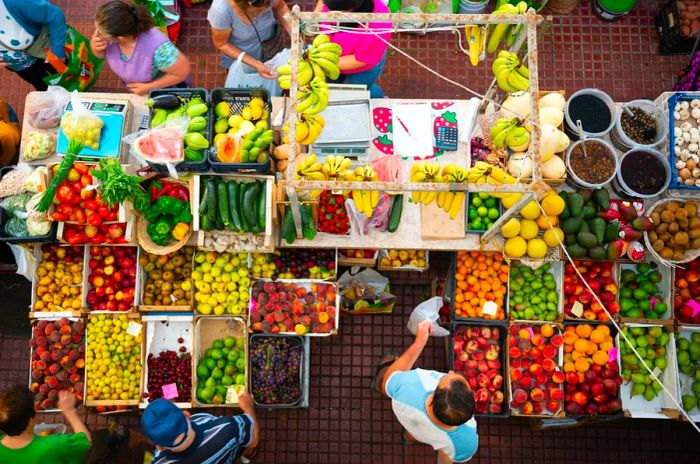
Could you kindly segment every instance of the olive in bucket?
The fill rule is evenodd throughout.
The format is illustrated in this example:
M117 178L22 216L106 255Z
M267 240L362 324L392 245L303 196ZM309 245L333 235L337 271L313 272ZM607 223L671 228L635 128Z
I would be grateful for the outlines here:
M598 188L603 186L610 182L616 174L619 166L618 160L614 150L609 144L601 140L593 139L586 139L586 140L575 142L567 152L566 157L567 170L570 174L569 181L573 183L576 187L589 188Z
M648 198L655 197L668 188L670 181L670 169L667 159L656 150L641 148L637 148L629 151L623 155L620 164L620 168L613 183L613 188L621 197Z

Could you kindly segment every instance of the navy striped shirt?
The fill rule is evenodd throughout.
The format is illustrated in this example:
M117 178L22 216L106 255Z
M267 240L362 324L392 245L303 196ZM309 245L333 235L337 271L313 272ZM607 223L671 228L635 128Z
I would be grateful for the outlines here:
M204 413L198 413L190 416L191 427L196 434L195 442L185 451L177 453L169 451L156 451L151 464L232 464L240 456L252 440L253 430L253 421L247 414L230 417L219 417Z

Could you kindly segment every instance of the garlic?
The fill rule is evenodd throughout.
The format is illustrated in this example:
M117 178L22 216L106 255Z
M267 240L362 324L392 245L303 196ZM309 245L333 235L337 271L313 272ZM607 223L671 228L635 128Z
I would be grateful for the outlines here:
M693 160L696 164L700 162L700 156L699 156L696 154L690 154L688 158L689 159Z
M688 146L688 150L692 152L697 152L699 147L697 143L690 143Z
M685 120L689 118L690 116L690 114L688 110L686 109L684 109L679 112L681 120Z
M690 140L690 133L688 132L683 132L682 137L685 142L691 141ZM691 151L693 151L692 149Z
M682 126L676 126L678 125L674 126L674 133L676 134L680 134L683 130L682 131Z
M680 106L681 110L686 110L690 107L689 102L685 101L681 101L683 102L680 102Z
M683 135L679 135L679 136L675 138L674 142L676 146L681 146L684 144L684 140L682 136Z
M700 99L693 99L690 103L690 107L693 108L700 108Z
M681 102L677 102L675 106L674 107L674 111L680 111L681 108L680 103Z
M686 162L681 160L677 160L679 161L676 161L675 166L678 170L682 169L686 167Z
M674 111L674 120L679 120L681 119L680 114L680 112L678 111Z
M695 134L700 134L700 131L695 127L691 127L689 130L691 136Z
M696 143L700 142L700 134L691 134L691 138L690 141L694 143Z
M700 108L693 108L691 111L691 116L693 119L697 119L700 118Z
M687 132L692 130L693 128L691 123L689 122L683 122L680 127L682 133L683 132Z
M680 151L680 159L684 161L687 161L690 156L690 152L688 149L684 149Z
M700 179L695 179L694 184L694 186L699 187L700 187Z
M696 168L692 170L692 176L697 179L698 178L700 178L700 168Z

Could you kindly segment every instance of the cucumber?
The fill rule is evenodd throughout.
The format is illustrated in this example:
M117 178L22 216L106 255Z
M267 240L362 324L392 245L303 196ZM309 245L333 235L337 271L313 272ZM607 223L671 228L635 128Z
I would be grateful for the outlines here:
M281 235L288 244L292 244L296 239L296 233L293 216L291 212L291 208L287 207L285 211L284 217L282 223L281 229L280 231Z
M207 231L211 231L213 227L213 225L209 220L208 216L202 214L201 219L201 226L202 230Z
M218 211L219 217L222 222L227 229L230 223L229 207L229 203L227 189L226 185L222 180L217 183L217 193Z
M201 216L205 216L207 211L208 202L207 201L207 184L205 183L203 187L203 191L201 193L201 198L198 210L198 212Z
M309 205L300 205L300 211L302 222L302 229L303 235L306 240L314 240L316 232L316 228L313 221L313 216L312 207Z
M242 224L240 219L240 215L238 203L238 196L239 184L235 181L228 181L227 184L228 195L229 205L229 212L231 217L231 221L236 230L239 231L242 229Z
M215 223L216 219L217 210L216 195L216 183L214 179L210 178L207 182L206 186L207 200L207 216L210 223Z
M392 203L392 207L388 224L388 231L392 233L396 231L400 223L402 213L403 201L403 195L400 194L395 196Z
M243 213L247 223L252 231L257 228L258 221L255 208L257 196L260 189L260 184L256 182L252 182L245 192L242 205Z
M239 183L237 202L238 210L242 226L241 230L245 232L251 231L247 221L244 209L244 196L246 191L249 187L250 183Z
M261 230L265 230L266 224L266 182L262 180L260 192L258 196L257 210L258 224Z

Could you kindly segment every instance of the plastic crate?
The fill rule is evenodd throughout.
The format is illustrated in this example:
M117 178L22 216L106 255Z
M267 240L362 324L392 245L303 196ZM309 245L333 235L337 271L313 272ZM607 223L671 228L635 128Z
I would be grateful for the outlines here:
M211 121L215 120L216 116L214 110L216 105L222 101L230 104L231 108L231 114L235 114L240 113L245 106L254 98L262 98L268 113L272 113L272 105L267 90L260 88L240 89L214 88L211 93L209 116ZM220 162L216 156L216 149L213 142L214 134L210 133L210 139L211 147L208 155L209 163L213 171L219 173L265 173L269 171L270 167L270 156L268 147L268 159L263 163L226 163ZM268 127L271 127L270 115L267 116Z
M303 338L297 335L275 334L251 334L249 339L248 362L248 366L252 366L251 356L256 340L264 338L286 338L292 343L297 344L301 349L301 353L299 371L299 386L300 394L298 400L292 403L278 404L268 404L258 402L253 393L254 389L252 372L249 377L249 389L256 406L266 408L295 408L303 405L308 389L308 374L306 371L306 360L309 354L305 344Z
M683 101L690 101L699 98L695 95L682 93L674 93L668 100L668 113L669 127L668 138L669 142L668 146L671 177L670 183L668 189L700 190L700 187L687 185L679 180L678 171L675 167L676 157L674 140L676 139L675 130L674 109L676 104ZM692 118L690 118L686 121L697 126Z
M149 93L149 98L155 97L159 95L168 94L176 95L185 103L195 98L199 97L209 105L209 95L206 89L202 88L171 88L167 89L160 89L154 90ZM206 149L203 161L199 162L191 162L185 161L181 162L176 165L176 171L182 171L207 172L209 169L208 156L209 149ZM206 130L207 134L207 139L211 141L213 128L212 117L212 111L206 112L207 124ZM149 166L156 172L168 172L165 165L148 162ZM153 110L149 108L149 126L150 120L153 116Z
M655 25L659 38L659 53L663 55L669 55L688 54L693 50L697 37L693 36L689 37L683 34L681 28L681 22L677 2L673 0L667 3L655 17Z
M51 227L49 233L44 235L23 237L13 237L5 236L5 224L10 218L4 209L0 208L0 242L15 243L55 242L56 239L58 223L54 221L51 223ZM7 173L15 168L15 166L7 166L0 168L0 179Z

